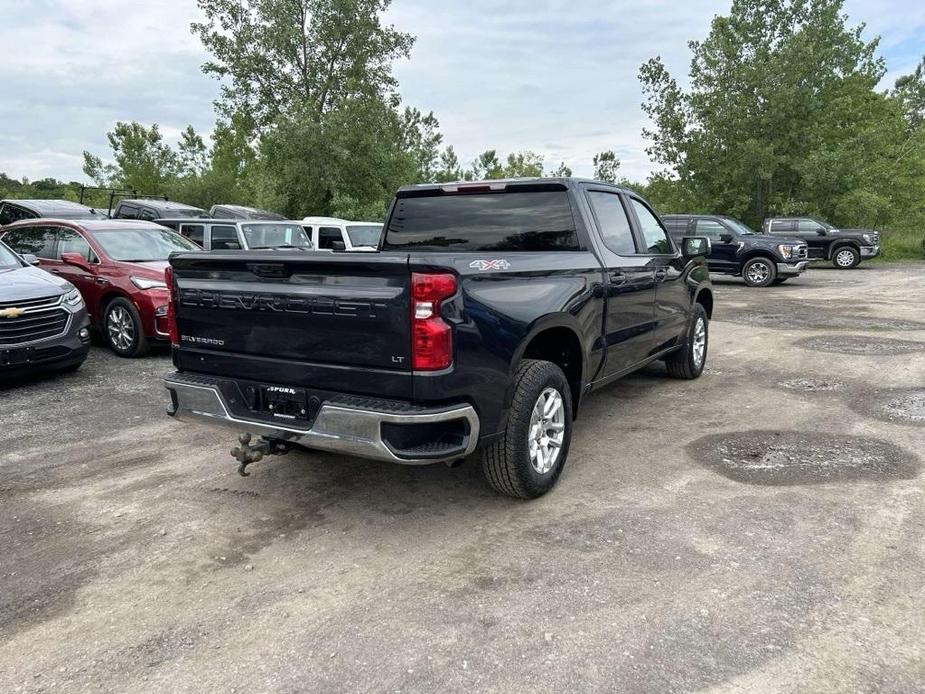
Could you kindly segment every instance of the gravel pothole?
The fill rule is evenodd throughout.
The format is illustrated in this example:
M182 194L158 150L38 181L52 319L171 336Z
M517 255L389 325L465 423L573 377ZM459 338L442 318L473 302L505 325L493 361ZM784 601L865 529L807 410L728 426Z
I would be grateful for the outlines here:
M925 426L925 389L905 389L901 390L892 390L876 393L869 397L860 398L852 401L851 405L855 410L882 420L902 424Z
M806 378L798 378L780 382L779 385L784 388L791 390L814 392L827 392L840 391L845 388L845 384L835 381L822 379Z
M832 313L826 312L826 307L818 306L795 305L782 310L761 311L752 309L728 307L717 312L716 320L730 322L770 329L853 330L908 331L925 330L925 322L874 316Z
M790 485L853 481L882 481L913 478L918 474L919 466L916 457L896 445L879 439L793 431L749 431L736 433L708 435L688 445L688 453L699 463L728 478L739 482L761 485Z
M793 344L805 350L852 355L885 356L901 355L919 351L925 351L925 342L903 340L857 335L824 335L802 339Z

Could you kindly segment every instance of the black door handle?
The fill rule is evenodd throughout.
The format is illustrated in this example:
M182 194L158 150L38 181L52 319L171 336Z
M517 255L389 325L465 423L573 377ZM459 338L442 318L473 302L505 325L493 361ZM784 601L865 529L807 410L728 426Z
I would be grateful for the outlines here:
M656 270L655 276L657 280L663 280L667 276L668 272L667 268L662 267Z

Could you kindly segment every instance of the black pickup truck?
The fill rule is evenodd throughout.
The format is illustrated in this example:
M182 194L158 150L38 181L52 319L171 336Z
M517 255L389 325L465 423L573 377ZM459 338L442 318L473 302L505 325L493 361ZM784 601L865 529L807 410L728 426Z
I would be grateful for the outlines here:
M862 260L877 257L880 252L880 233L870 229L837 229L824 220L812 217L775 217L765 220L763 227L764 232L773 237L795 237L803 240L809 245L809 258L817 260L830 260L837 269L850 269L858 266Z
M391 208L378 254L323 253L294 249L173 255L168 273L174 372L165 377L172 417L228 425L242 433L234 453L242 466L297 445L405 464L456 463L480 448L484 472L495 490L520 498L539 497L555 484L567 459L573 420L584 395L659 358L674 378L696 379L704 368L713 296L704 257L709 241L687 237L678 249L650 207L632 192L597 182L572 179L520 179L477 183L415 186L399 189Z
M731 217L720 215L694 215L677 214L662 216L662 220L672 237L678 240L686 236L698 236L710 238L711 248L706 260L711 272L741 276L748 286L763 287L780 284L804 272L809 265L807 244L802 239L774 237L757 233L741 221Z

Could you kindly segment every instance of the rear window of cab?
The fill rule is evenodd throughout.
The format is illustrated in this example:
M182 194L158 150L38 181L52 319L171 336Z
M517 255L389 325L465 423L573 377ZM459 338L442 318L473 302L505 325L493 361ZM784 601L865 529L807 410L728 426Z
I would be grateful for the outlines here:
M577 251L580 247L567 191L535 191L474 194L456 194L400 198L396 201L382 250L446 251L457 252L516 251L530 252Z

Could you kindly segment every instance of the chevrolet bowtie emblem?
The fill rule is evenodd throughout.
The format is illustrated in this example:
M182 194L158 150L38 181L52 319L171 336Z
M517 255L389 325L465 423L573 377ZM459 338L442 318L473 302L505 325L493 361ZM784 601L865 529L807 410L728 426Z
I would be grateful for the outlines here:
M16 318L24 314L26 310L14 307L0 310L0 317L7 318Z

